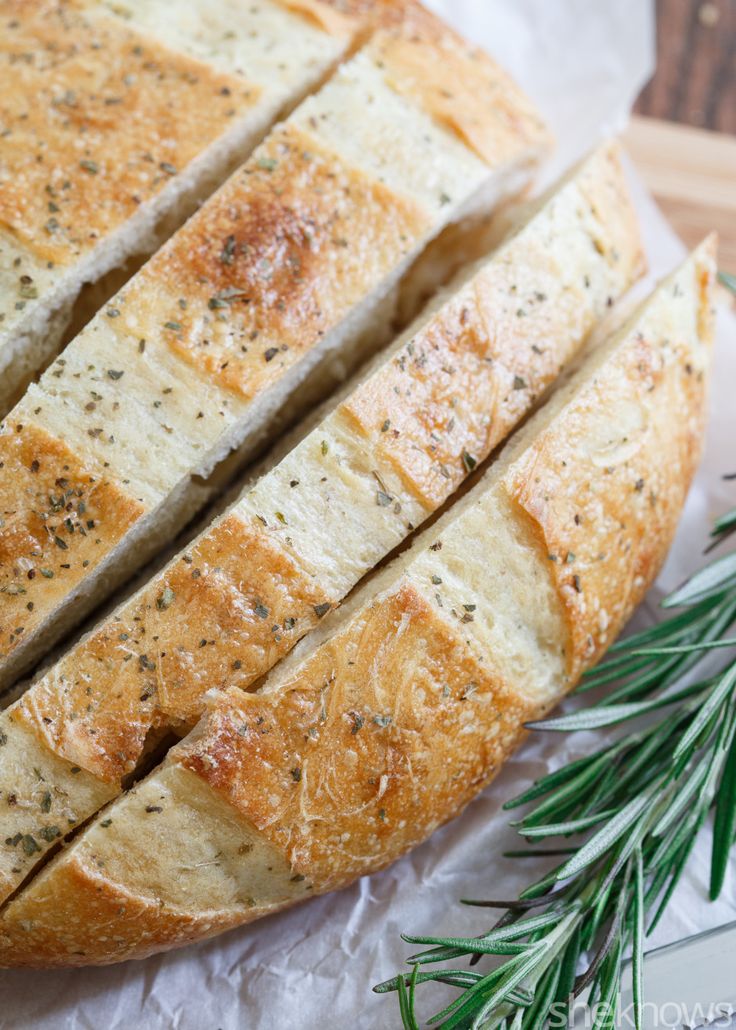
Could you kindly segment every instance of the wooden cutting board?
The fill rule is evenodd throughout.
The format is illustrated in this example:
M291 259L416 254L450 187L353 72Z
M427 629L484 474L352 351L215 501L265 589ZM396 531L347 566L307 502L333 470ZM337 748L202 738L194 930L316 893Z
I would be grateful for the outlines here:
M692 246L714 228L719 234L719 265L722 270L736 274L736 137L649 118L635 116L623 137L626 147L666 216L685 243Z

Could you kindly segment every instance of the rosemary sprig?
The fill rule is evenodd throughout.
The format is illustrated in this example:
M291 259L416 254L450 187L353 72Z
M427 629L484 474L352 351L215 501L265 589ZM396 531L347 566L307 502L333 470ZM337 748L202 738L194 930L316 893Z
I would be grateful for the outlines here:
M723 285L727 289L736 296L736 275L722 271L718 271L718 279Z
M564 860L513 900L464 902L504 911L498 922L482 936L404 936L404 940L424 947L408 959L411 969L373 988L380 993L398 991L403 1027L417 1030L416 993L423 983L440 982L460 992L427 1022L445 1029L524 1030L568 1026L568 1004L588 988L596 1016L594 1030L613 1028L625 954L631 947L636 1027L641 1027L643 939L658 923L678 883L711 807L715 808L710 894L715 900L722 888L736 831L736 659L732 656L712 674L691 681L694 667L711 650L736 646L727 632L736 622L736 551L713 560L661 603L670 616L614 645L607 659L585 677L580 691L615 683L609 695L588 709L530 725L538 731L565 732L621 725L646 715L651 719L580 759L540 779L505 808L535 804L515 825L530 843L563 836L569 846L519 851L511 855L564 855ZM736 530L736 508L714 523L711 547L723 542ZM451 966L463 958L473 968L484 955L495 961L488 973ZM568 840L582 834L580 844Z

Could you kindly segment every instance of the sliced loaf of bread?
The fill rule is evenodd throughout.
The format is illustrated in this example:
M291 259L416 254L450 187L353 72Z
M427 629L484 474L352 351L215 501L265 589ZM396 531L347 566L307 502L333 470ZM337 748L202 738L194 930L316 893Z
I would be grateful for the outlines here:
M164 0L2 0L0 7L0 417L4 416L29 380L55 355L82 284L95 282L133 256L149 254L243 161L275 120L321 82L351 46L365 19L347 17L325 3L292 3L287 0L187 0L174 8Z
M599 150L546 197L501 247L469 270L387 350L306 437L247 490L241 500L139 592L68 653L0 717L0 900L9 894L59 840L120 792L154 747L172 733L182 734L202 713L206 690L231 686L248 690L368 572L443 503L468 475L517 424L577 351L591 327L642 271L642 258L635 219L626 192L615 146ZM2 804L12 793L15 805Z
M713 323L714 250L706 242L668 279L513 438L498 460L468 494L298 645L255 694L233 688L213 692L207 714L158 769L102 812L8 902L0 920L0 962L8 966L104 963L145 955L251 921L313 894L335 889L388 864L454 816L489 782L523 734L524 722L547 711L606 650L646 591L667 553L701 448Z
M378 30L367 45L269 135L251 158L91 321L14 408L0 428L0 684L8 684L115 585L145 562L208 497L207 480L226 458L242 465L283 417L294 414L301 394L328 390L335 358L348 365L386 340L397 299L415 261L448 225L487 214L497 203L524 188L547 143L546 131L524 97L487 56L478 54L426 13ZM440 85L461 75L486 103L450 120ZM436 275L458 255L434 262Z

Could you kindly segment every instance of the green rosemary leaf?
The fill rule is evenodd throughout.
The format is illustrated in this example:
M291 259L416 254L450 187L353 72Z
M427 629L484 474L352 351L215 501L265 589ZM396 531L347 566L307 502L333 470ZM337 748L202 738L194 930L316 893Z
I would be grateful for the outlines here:
M596 1017L592 1030L615 1030L615 1024L616 1008L620 983L622 944L620 937L606 960L605 968L602 972L599 1001L596 1010Z
M575 820L558 823L551 823L540 826L527 826L525 822L521 822L519 831L524 837L542 838L576 833L609 819L615 814L615 810L609 810L600 812Z
M509 1003L527 1008L533 1003L534 997L533 993L521 987L519 987L509 993L508 999Z
M736 525L736 509L726 513L715 520L711 533L711 537L717 537L722 536L723 532L730 529Z
M634 825L650 802L650 796L648 792L643 795L635 798L619 812L600 830L580 848L578 852L557 871L557 879L562 880L576 875L592 863L604 853L628 830Z
M416 983L421 984L427 982L439 982L462 987L471 985L483 978L482 974L471 971L449 969L418 973ZM403 979L406 987L406 981L415 974L401 974L374 986L373 991L380 994L399 991L399 980Z
M736 682L736 662L732 667L727 670L713 689L710 696L701 708L675 750L673 757L675 764L681 762L696 744L698 738L731 690Z
M677 607L696 603L712 596L723 589L736 586L736 551L712 562L689 579L685 584L662 601L662 608Z
M650 655L655 656L667 654L683 654L711 649L732 647L736 646L736 638L727 638L722 640L698 642L694 644L655 648L640 649L630 652L636 655Z
M465 995L460 995L441 1010L428 1018L427 1022L431 1024L446 1020L442 1024L442 1030L449 1030L463 1021L464 1017L471 1014L473 1009L478 1007L493 990L495 985L509 966L518 961L518 958L510 959L508 964L487 974L466 990Z
M560 979L562 967L562 961L558 960L551 965L535 993L533 1003L525 1014L518 1013L524 1017L521 1023L522 1030L534 1030L545 1025L551 1006L555 999Z
M708 804L703 805L703 795L701 795L680 823L673 826L669 832L657 843L649 857L649 861L655 867L663 866L672 867L685 842L691 834L693 826L697 821L702 813L703 808L707 809Z
M644 878L642 854L640 846L636 851L635 858L635 884L633 918L632 982L634 1007L635 1030L642 1030L643 1002L643 985L642 980L643 958L644 924Z
M613 853L613 859L600 888L601 895L605 898L607 891L613 891L620 874L624 870L624 881L618 892L619 916L623 920L624 912L624 899L626 898L628 886L632 871L633 854L640 845L647 828L646 821L638 826L628 837L624 837L618 847L617 851Z
M401 935L403 939L409 943L420 944L427 944L458 949L467 953L482 953L495 954L493 950L497 945L522 938L539 929L543 929L553 925L559 921L559 915L552 913L534 916L511 925L502 927L480 937L469 938L455 937L440 937ZM419 960L417 956L408 961Z
M585 676L574 692L576 695L587 692L651 666L651 661L644 659L631 659L628 653L624 653L611 660L592 669Z
M663 719L659 725L654 725L646 732L640 735L633 755L628 753L626 762L611 775L612 789L607 793L602 793L596 800L599 805L604 801L609 804L621 804L629 797L639 792L651 782L653 764L657 761L659 749L666 746L676 726L687 720L686 713L688 709L694 710L703 689L694 689L700 685L694 685L672 696L671 702L683 700L692 694L696 695L694 702L690 707L676 709Z
M681 877L696 841L698 835L707 817L707 807L703 807L687 834L683 835L684 841L678 854L671 868L669 883L661 899L657 910L647 929L647 935L651 935L654 931L664 913Z
M611 693L607 700L609 704L648 694L653 689L664 690L683 676L685 672L697 664L701 657L698 652L686 655L663 657L651 659L648 669L639 676L625 682ZM684 642L697 638L706 641L717 639L736 620L736 587L730 594L726 595L711 604L708 612L699 618L688 628L683 630L679 635ZM677 639L673 633L669 639ZM675 619L666 619L667 624Z
M700 792L708 771L705 765L701 764L685 783L677 796L676 800L670 805L660 820L651 830L651 837L656 838L662 837L665 831L669 829L678 817L688 806L692 798L696 797Z
M727 513L715 520L711 534L711 542L704 552L707 554L722 543L736 531L736 509Z
M592 789L581 796L578 802L577 814L581 816L612 807L618 807L611 804L611 800L617 792L617 779L621 774L621 762L618 756L616 761L612 762L600 777L597 784Z
M468 949L464 948L439 947L411 955L407 959L407 963L424 965L436 962L452 961L470 953Z
M645 646L652 641L676 637L683 629L687 630L696 625L703 619L708 617L714 607L718 602L709 598L699 603L691 606L685 610L671 614L667 618L655 623L651 626L622 638L613 644L609 650L607 658L586 675L595 676L599 671L608 667L615 661L622 660L617 657L621 651L627 651L633 648Z
M662 865L654 868L653 874L645 886L645 912L648 912L659 897L660 897L671 874L671 868L667 866ZM647 856L647 868L652 868L649 861L649 856ZM650 933L652 928L651 923L645 934Z
M666 599L667 618L615 645L608 659L588 675L583 690L614 683L606 698L586 712L530 724L530 728L568 732L618 725L656 713L655 719L540 779L505 808L538 803L515 825L528 840L578 832L586 835L579 847L518 849L512 856L551 856L563 861L519 893L518 900L469 903L504 910L504 915L486 935L405 938L431 947L410 959L413 970L374 988L381 993L404 990L402 1022L415 1018L412 1000L421 984L433 980L461 991L433 1020L447 1030L481 1027L485 1030L536 1030L548 1021L553 1005L566 1004L575 989L590 988L589 1004L597 1002L597 1030L612 1027L625 947L632 944L635 1014L638 1030L644 1003L641 974L644 930L655 928L677 887L712 804L717 797L710 888L714 897L722 885L736 830L736 660L730 660L717 674L696 680L683 678L708 652L736 646L727 630L736 624L736 553L712 562ZM489 973L441 968L418 973L419 967L467 957L472 967L486 954L502 959ZM712 536L716 541L736 526L736 509L716 522ZM594 955L582 977L574 978L583 955Z
M614 916L606 934L597 952L585 972L576 978L573 991L576 996L580 995L587 988L591 985L595 986L601 971L605 969L606 963L612 948L615 946L621 926L621 914L617 912Z
M510 1026L509 1025L509 1030L523 1030L524 1023L523 1018L523 1012L520 1008L516 1013L512 1022Z
M435 948L409 956L407 962L423 965L439 962L449 961L470 954L515 955L523 952L526 945L501 941L496 943L486 944L480 947L464 946L454 947L450 945ZM481 938L473 938L472 942Z
M409 999L405 983L403 977L398 981L398 992L400 1015L402 1022L402 1026L407 1030L419 1030L411 1015L410 1008Z
M519 897L524 900L538 897L548 894L553 887L557 884L556 874L558 870L554 870L519 893Z
M718 271L717 275L718 279L728 290L736 295L736 278L733 274L722 271Z
M507 974L500 979L494 992L486 1001L482 1008L477 1014L472 1025L478 1027L484 1025L484 1021L500 1002L509 1000L513 990L527 977L533 977L538 982L557 958L566 945L579 917L579 907L575 906L548 936L530 948L526 962L520 959L515 969L509 961L504 968Z
M602 706L591 709L578 711L570 715L555 718L535 723L528 723L527 728L544 731L563 732L575 732L606 727L640 716L667 703L659 699L653 702L633 702L625 704Z
M558 770L536 781L530 789L512 800L505 803L503 807L507 810L526 804L556 787L566 782L577 774L579 770L587 768L593 760L589 755L578 760L572 762Z
M526 954L509 961L500 971L503 975L496 978L496 982L475 1016L471 1025L474 1029L482 1025L485 1020L497 1006L508 998L509 994L531 974L539 963L548 944L531 945ZM460 1025L465 1018L471 1014L476 1002L473 991L480 993L478 985L466 992L466 999L443 1025L443 1030L452 1030ZM428 1022L434 1022L438 1017L432 1017Z
M517 849L503 852L503 857L512 858L526 858L553 857L574 854L577 849L573 847L568 848L550 849L539 848Z
M418 972L418 965L414 965L412 974L410 980L408 998L407 1024L408 1030L419 1030L415 1014L415 996Z
M610 751L607 750L586 767L574 778L553 791L547 799L543 801L524 817L523 822L525 826L537 825L549 818L565 816L574 808L583 792L599 778L607 772L606 766L610 769L614 764Z
M606 699L609 704L628 702L634 699L644 697L653 691L675 680L678 672L682 667L683 663L693 660L691 656L686 657L674 655L660 658L658 663L653 661L641 674L623 682L620 686L611 692Z
M596 878L591 881L591 907L582 932L581 941L587 955L601 939L603 926L610 925L610 920L620 921L620 914L614 911L611 903L614 887L610 879L606 880ZM613 855L604 858L600 865L602 875L604 876L611 871L613 859Z
M557 1005L568 1004L575 984L575 974L581 954L581 927L579 922L575 928L560 959L560 978L558 982L553 1003Z
M720 784L717 797L713 836L710 887L710 896L713 901L719 896L723 886L736 830L736 734L732 739Z

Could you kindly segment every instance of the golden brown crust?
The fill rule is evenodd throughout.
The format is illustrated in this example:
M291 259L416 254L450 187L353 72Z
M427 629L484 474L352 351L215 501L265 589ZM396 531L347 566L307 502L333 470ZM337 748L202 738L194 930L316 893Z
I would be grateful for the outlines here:
M598 227L591 241L595 250L610 267L630 265L636 279L647 271L647 260L643 248L636 210L629 195L625 172L622 166L622 147L618 140L613 140L594 152L599 163L598 174L579 175L577 179L581 193ZM609 307L613 302L615 298L610 298Z
M12 965L36 967L78 966L116 962L130 956L130 937L137 940L136 957L142 958L171 946L207 938L266 914L259 910L227 912L210 911L194 914L162 908L156 900L139 895L111 882L103 867L95 864L94 856L81 855L64 865L63 871L48 882L48 889L20 899L14 910L13 923L0 924L0 966L7 966L12 955ZM92 942L104 943L106 955L97 957L98 945ZM87 943L80 941L80 927L84 927ZM49 934L48 923L53 912L53 928Z
M454 815L491 779L520 736L523 721L537 712L470 653L460 638L417 591L407 584L379 602L311 656L297 678L272 695L245 694L235 688L219 694L195 739L179 746L168 757L208 785L286 859L293 880L306 881L315 892L333 889L370 870L384 867ZM122 885L116 871L108 871L104 845L78 848L11 903L0 926L0 965L69 965L119 961L210 936L284 906L274 903L263 909L242 903L219 911L207 903L198 911L182 910ZM370 654L369 676L361 656ZM113 824L122 816L112 809Z
M535 223L475 272L471 280L440 307L397 355L366 378L338 409L376 455L380 468L391 468L430 512L440 506L467 475L511 429L578 346L594 318L605 307L606 283L620 293L639 272L641 260L636 228L626 226L627 201L614 152L602 150L568 187L573 203L578 182L588 198L596 197L600 218L591 225L599 249L618 250L616 278L602 272L592 242L585 266L589 283L595 282L598 301L585 294L582 270L559 269ZM284 531L270 534L261 516L247 525L234 515L220 522L142 593L107 621L24 696L17 712L56 754L113 784L134 770L150 734L183 727L199 718L206 689L230 685L248 688L325 614L334 598L318 593L280 541ZM564 273L565 290L543 295L535 288Z
M282 656L328 609L333 598L318 593L279 541L256 517L249 526L230 516L202 537L186 555L70 654L20 701L19 713L54 752L109 782L118 782L135 767L150 733L184 726L198 718L206 689L231 685L247 688ZM391 467L430 512L436 509L515 424L579 344L596 313L596 304L583 295L582 274L571 273L564 305L555 294L544 297L531 287L559 274L541 231L512 240L501 256L488 262L456 296L445 302L396 357L365 379L338 409L374 450L381 468ZM609 151L602 151L574 181L587 187L582 193L596 196L602 221L593 223L598 248L618 249L617 290L624 289L641 268L637 232L618 230L629 207L622 193L621 171ZM605 297L605 288L592 244L586 267ZM528 309L523 318L517 316L522 304ZM579 293L572 286L580 278Z
M333 7L353 17L363 19L374 32L369 49L386 73L387 80L394 89L417 102L435 119L484 160L493 165L500 163L517 150L520 139L539 148L547 147L552 140L538 114L510 77L481 49L470 44L443 21L415 0L327 0ZM442 68L442 75L438 77L437 68Z
M233 404L259 398L368 295L380 295L380 288L439 224L435 212L383 184L377 177L341 160L308 132L287 125L275 131L251 162L145 267L105 314L120 320L112 330L150 346L163 338L164 346L202 375L202 397L207 397L209 381L238 396L225 399ZM199 433L194 413L191 426L179 410L184 433L192 432L178 452L179 433L155 414L150 421L162 454L177 460L158 463L173 472L170 479L161 476L162 490L139 447L126 448L120 432L101 435L100 426L90 428L99 455L103 447L123 487L131 480L150 508L159 501L181 471L183 477L202 456L215 453L217 440ZM64 398L51 384L49 407L39 419L58 425L63 407L71 411L82 397L79 390ZM82 363L93 346L91 336L73 350ZM111 404L124 411L125 379ZM70 22L87 16L70 7ZM105 197L95 196L95 208L106 209ZM82 169L97 181L100 168ZM94 400L84 402L85 413L96 410ZM41 607L36 607L34 626L42 621ZM56 602L62 594L49 590L49 597ZM127 411L116 424L124 430ZM178 409L178 397L171 399L171 410ZM128 31L112 19L116 32ZM124 154L115 157L127 167ZM208 434L217 418L208 420Z
M250 684L281 657L325 613L324 602L284 550L257 525L248 526L233 514L223 519L146 588L64 658L19 701L16 713L56 754L109 782L119 782L136 767L151 732L183 728L201 715L204 693L209 689Z
M334 5L327 0L276 0L283 6L292 12L300 15L327 32L338 37L346 36L354 30L356 20L348 12L343 13Z
M466 293L444 306L441 312L393 360L359 386L337 409L357 431L372 441L377 455L398 474L405 485L430 511L436 509L508 430L506 420L498 417L512 393L503 386L504 364L494 365L495 341L478 310L477 298ZM507 356L521 377L527 364L525 350L512 346Z
M7 964L10 954L15 965L79 965L120 960L131 954L132 945L138 958L185 940L198 940L284 908L287 904L311 894L311 886L300 876L293 877L284 859L202 781L184 768L169 765L165 776L152 789L146 781L126 795L125 802L138 818L128 821L117 805L106 809L105 816L65 856L64 864L54 863L52 875L41 874L5 908L0 927L0 964ZM169 850L175 841L178 855L175 877L157 866L156 855ZM255 877L243 876L244 861L254 867ZM191 905L191 898L207 897L204 905Z
M273 844L285 853L294 873L306 875L318 891L335 888L370 870L384 867L453 816L490 780L515 743L532 709L491 668L475 659L460 637L417 591L406 583L385 599L380 599L306 659L295 677L273 693L245 695L232 689L217 699L195 738L170 755L221 793Z
M137 33L119 20L62 0L2 0L0 7L0 120L4 128L0 201L0 228L18 238L37 258L66 265L128 219L142 203L154 196L187 164L258 102L262 90L240 76L225 74Z
M694 363L692 346L680 338L638 335L606 362L605 373L597 377L506 473L505 484L509 495L535 527L551 564L570 633L569 674L573 682L606 651L643 597L665 560L702 447L707 395L704 384L709 359L706 346L699 366ZM698 304L699 336L704 345L712 341L712 295L714 268L712 248L702 249L691 271L695 279L692 294ZM605 439L592 438L590 413L603 410L618 412Z
M79 767L70 765L50 752L33 733L27 729L12 708L0 714L0 809L4 828L0 835L0 900L5 900L34 869L44 853L59 845L64 835L87 820L89 813L102 807L114 796L114 790L100 782Z
M514 425L581 343L593 320L605 310L608 296L620 294L640 271L640 252L635 227L622 230L629 207L614 150L603 148L549 199L540 212L427 317L422 328L371 373L313 435L314 468L306 452L289 465L292 455L276 468L269 494L274 505L248 505L215 525L180 558L66 656L22 697L13 711L38 737L38 746L82 768L116 790L152 744L169 731L181 733L200 716L208 688L251 687L400 536L381 537L394 512L375 503L374 474L404 480L395 498L405 512L412 494L420 498L425 513L435 510ZM339 591L330 579L329 564L339 562L330 530L318 528L324 511L325 527L373 518L375 544L359 558L347 547L350 570ZM343 503L355 509L335 517L340 464L329 466L319 443L332 440L328 454L352 453L348 467L371 479L366 497L357 478ZM597 198L598 217L579 211L581 196ZM619 258L610 265L603 253L616 244ZM316 497L303 492L310 480L320 483ZM575 262L569 252L577 240L581 258ZM550 233L557 238L556 252L549 245Z
M142 514L143 508L116 483L107 478L95 465L86 465L63 442L31 422L21 424L10 419L0 434L0 648L5 655L11 653L48 615L107 555Z
M363 297L408 255L431 227L431 215L358 169L351 167L309 135L288 124L275 130L242 170L146 266L120 299L121 312L136 323L133 330L143 336L162 332L171 349L225 387L250 401L279 378ZM170 297L170 320L166 319L164 296ZM187 297L186 311L177 303L183 294Z
M389 464L420 501L433 510L444 502L479 461L483 461L548 387L601 312L594 310L585 284L602 276L599 268L592 272L592 261L578 268L578 282L569 272L575 260L571 253L563 270L559 268L553 240L526 235L507 244L498 260L486 263L389 364L364 381L338 408L351 425L372 441L378 455ZM590 207L590 245L612 270L610 302L643 272L644 260L634 210L628 197L616 145L600 150L573 182ZM548 295L532 286L565 276L566 290ZM575 342L569 351L561 344L565 338Z
M408 36L428 38L432 38L444 32L451 33L451 29L417 0L322 0L334 10L351 19L358 19L374 31L378 29L404 33Z
M422 587L417 570L453 530L451 517L429 546L385 583L392 585L357 607L315 649L307 650L256 695L231 689L217 693L195 733L170 752L166 764L137 788L158 796L172 770L192 775L219 815L193 824L212 850L219 847L226 819L238 818L288 864L287 876L305 878L316 891L329 890L387 864L457 812L491 777L521 734L523 722L554 698L532 701L520 683L502 679L495 655L481 655L464 620L457 621ZM611 605L609 638L654 573L670 540L693 466L702 419L711 330L712 252L705 247L663 286L633 323L611 341L551 407L530 424L518 454L470 498L457 521L503 487L516 503L524 532L507 542L509 567L514 568L515 548L526 550L553 579L582 560L581 583L571 591L586 604L571 608L568 583L558 578L559 605L582 624L570 662L577 677L591 656L579 644L592 615ZM0 938L0 964L60 963L77 960L100 962L138 956L249 920L253 915L239 890L230 907L214 912L206 892L188 894L189 905L163 910L176 854L170 839L157 854L155 877L143 870L148 852L137 851L107 876L104 863L116 861L114 848L103 847L99 819L71 851L61 855L7 908ZM109 941L114 901L134 891L121 886L120 871L161 899L161 912L124 911ZM640 519L638 505L653 503L628 477L641 469L653 475L653 465L664 470L652 518ZM523 620L523 608L502 585L480 600L491 612ZM609 547L590 572L591 549L601 541L592 522L582 538L571 499L583 501L583 517L598 516ZM140 839L136 793L118 802L113 815L127 824L127 840ZM581 552L553 563L545 556L549 547L574 544ZM598 487L596 509L589 508L593 475ZM89 912L94 940L79 913ZM633 530L613 524L614 519L629 520Z
M480 49L472 48L452 32L443 32L434 36L432 49L425 38L407 38L406 34L379 33L372 42L371 48L384 68L387 80L395 90L415 100L438 122L454 134L483 160L491 164L500 164L517 152L520 140L539 149L548 145L550 139L538 114L509 77ZM444 70L440 81L435 70L439 65Z

